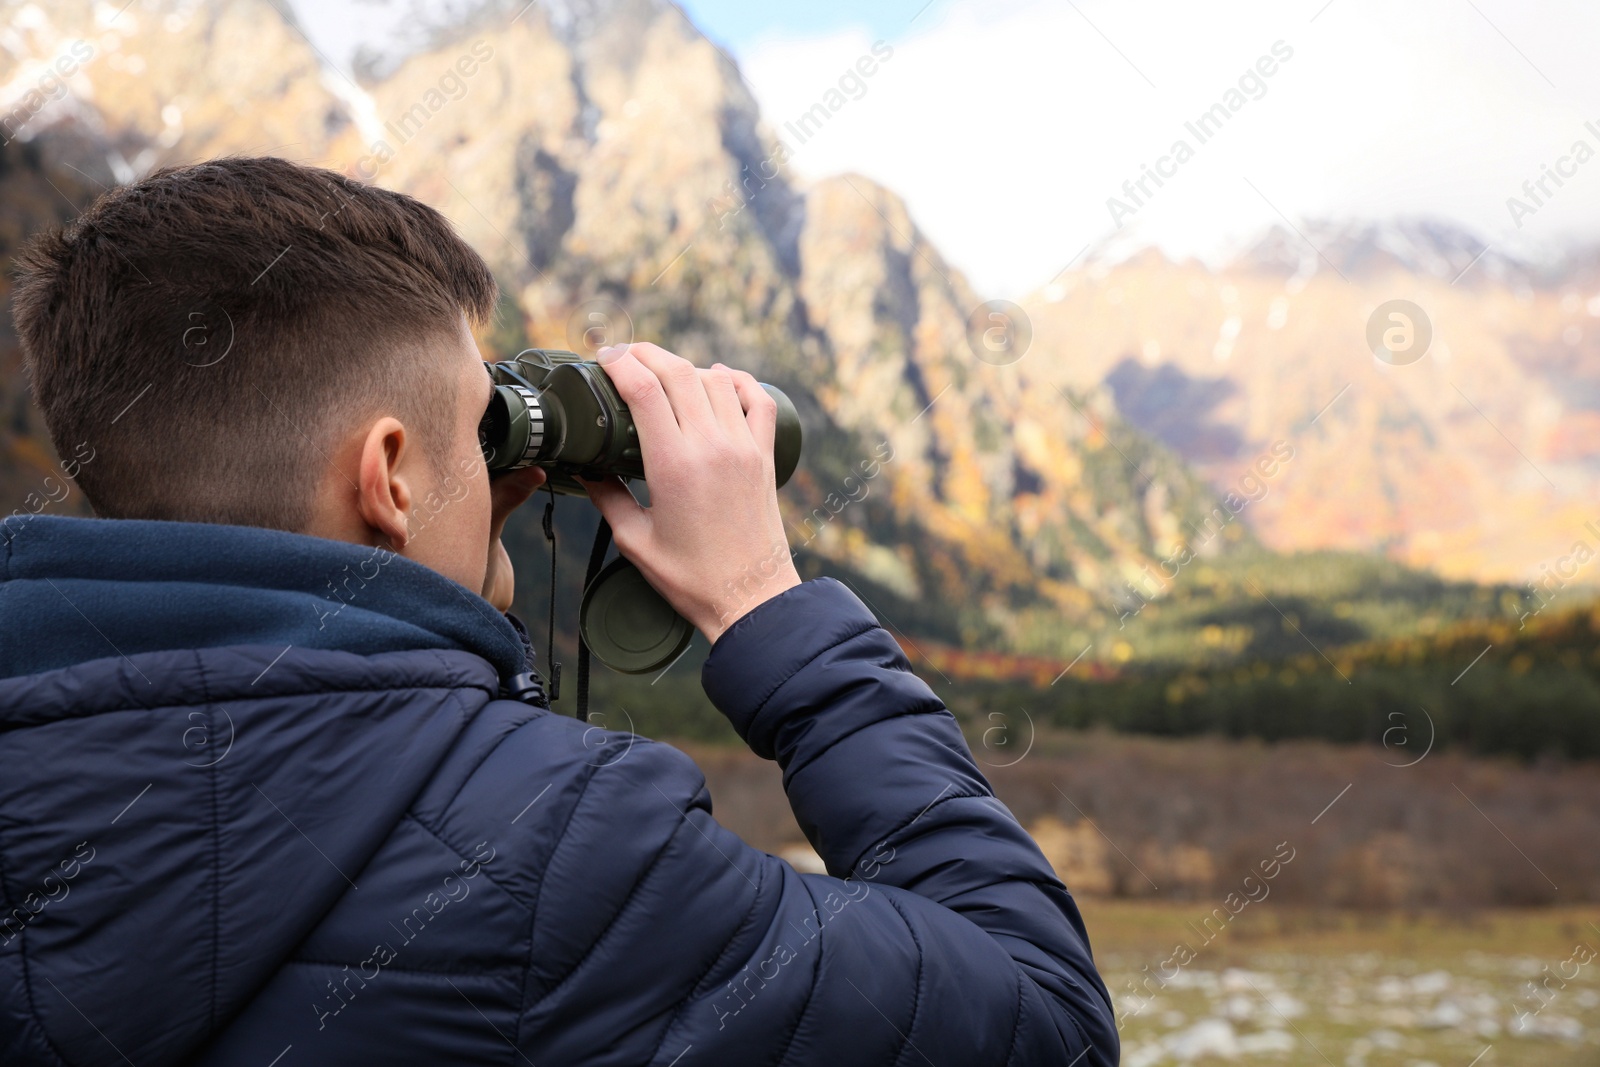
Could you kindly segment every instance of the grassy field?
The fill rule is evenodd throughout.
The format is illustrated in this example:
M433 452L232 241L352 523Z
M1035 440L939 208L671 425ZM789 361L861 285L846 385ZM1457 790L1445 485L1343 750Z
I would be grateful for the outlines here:
M1409 765L1384 747L1043 733L974 736L974 753L1001 797L1029 830L1079 900L1098 962L1124 1021L1124 1063L1131 1067L1235 1062L1340 1067L1571 1067L1600 1064L1600 871L1591 842L1600 839L1600 775L1594 762L1525 764L1436 753ZM807 869L817 869L784 801L777 767L734 746L685 745L707 774L718 817L747 840ZM1241 904L1252 871L1270 882L1269 891ZM1025 759L1015 748L1032 738Z
M1247 908L1208 945L1195 932L1206 906L1088 899L1080 901L1099 962L1125 1022L1123 1063L1129 1067L1231 1061L1343 1067L1508 1067L1575 1067L1600 1061L1600 908L1496 911L1450 917ZM1194 959L1182 966L1173 957L1179 942L1195 948Z

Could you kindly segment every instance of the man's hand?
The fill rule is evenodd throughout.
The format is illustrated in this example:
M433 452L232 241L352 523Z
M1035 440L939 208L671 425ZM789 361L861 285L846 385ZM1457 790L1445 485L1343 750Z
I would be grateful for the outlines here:
M488 557L482 594L502 614L511 608L514 592L514 576L512 564L500 538L510 513L528 500L546 482L546 472L540 467L527 467L493 477L490 484L492 511Z
M717 364L705 371L653 344L640 343L605 349L597 356L630 410L637 428L652 506L640 507L619 477L605 482L582 481L593 502L610 524L618 550L639 568L651 585L713 643L733 622L759 604L801 583L792 561L777 501L773 453L777 407L752 375Z

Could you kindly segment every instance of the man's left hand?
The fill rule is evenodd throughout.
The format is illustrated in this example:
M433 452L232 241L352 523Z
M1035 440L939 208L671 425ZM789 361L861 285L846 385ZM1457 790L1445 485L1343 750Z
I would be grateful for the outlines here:
M541 467L529 467L494 476L491 481L492 514L487 566L482 594L502 614L512 607L514 592L514 575L512 563L501 540L503 529L510 514L529 499L547 480L546 472Z

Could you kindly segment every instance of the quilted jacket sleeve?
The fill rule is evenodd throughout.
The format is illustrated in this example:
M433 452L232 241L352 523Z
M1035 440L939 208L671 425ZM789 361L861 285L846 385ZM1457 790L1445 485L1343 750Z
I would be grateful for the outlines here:
M646 741L590 746L611 752L591 772L542 879L519 1044L535 1062L776 1065L1111 1065L1119 1059L1117 1032L1108 994L1096 972L1077 908L1043 857L977 770L953 717L909 667L896 644L846 586L820 578L761 605L720 638L703 670L705 690L758 754L779 760L794 813L832 875L805 875L744 843L713 820L702 776L681 753ZM594 1048L595 1034L605 1034L614 1058Z

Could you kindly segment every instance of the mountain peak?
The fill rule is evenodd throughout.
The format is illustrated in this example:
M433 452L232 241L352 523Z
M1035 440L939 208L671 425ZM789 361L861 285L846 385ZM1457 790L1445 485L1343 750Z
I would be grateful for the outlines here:
M1293 229L1275 224L1230 265L1235 268L1308 277L1320 270L1334 269L1346 276L1369 276L1390 271L1399 271L1451 281L1468 276L1469 271L1501 283L1528 282L1534 273L1528 265L1494 250L1489 242L1456 223L1434 218L1416 217L1377 221L1311 220Z

